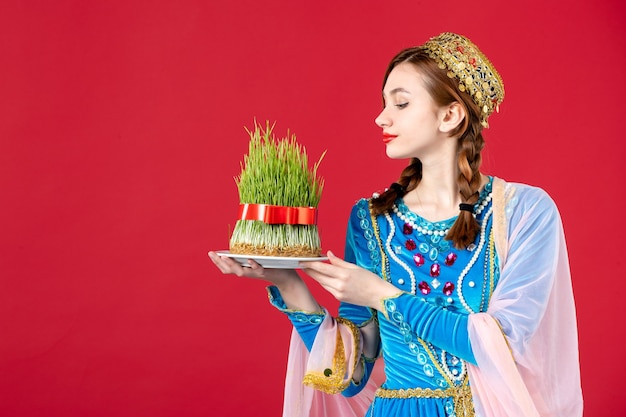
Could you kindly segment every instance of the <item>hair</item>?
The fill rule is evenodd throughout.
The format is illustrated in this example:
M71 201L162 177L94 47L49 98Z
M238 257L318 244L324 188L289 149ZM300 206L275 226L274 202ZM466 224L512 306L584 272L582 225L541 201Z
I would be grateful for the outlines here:
M450 136L458 136L457 149L458 173L457 182L462 202L468 204L474 204L478 201L481 182L481 177L479 169L482 161L481 154L484 144L479 107L466 92L460 91L458 87L458 79L447 76L447 70L441 69L422 47L413 47L402 50L394 57L387 68L383 82L383 89L392 70L401 63L411 63L423 77L425 87L437 105L444 107L457 101L463 108L465 112L464 120L454 129L450 132ZM412 158L409 164L402 172L397 182L401 187L391 187L377 197L370 200L373 213L377 215L391 210L396 200L417 187L422 177L422 164L418 158ZM446 239L452 241L455 247L464 248L473 243L480 229L479 225L472 212L461 210L457 219L447 234Z

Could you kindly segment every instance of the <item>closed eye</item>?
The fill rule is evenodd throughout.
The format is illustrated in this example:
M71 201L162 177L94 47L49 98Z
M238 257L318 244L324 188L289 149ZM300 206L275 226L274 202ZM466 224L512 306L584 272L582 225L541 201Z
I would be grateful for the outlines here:
M409 103L407 101L406 103L402 103L396 104L395 105L397 108L402 109L408 106Z

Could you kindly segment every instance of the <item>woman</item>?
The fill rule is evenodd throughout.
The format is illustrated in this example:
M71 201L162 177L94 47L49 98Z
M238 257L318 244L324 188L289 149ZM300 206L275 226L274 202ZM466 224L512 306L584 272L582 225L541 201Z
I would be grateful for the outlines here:
M466 37L446 32L420 46L401 51L389 64L383 87L384 108L377 118L389 158L409 158L412 162L383 194L358 201L352 209L347 232L345 260L328 253L330 263L302 263L303 270L340 301L339 317L333 318L319 306L300 277L293 270L265 270L256 263L252 268L242 268L232 260L209 254L221 272L266 279L275 284L268 289L271 302L291 319L295 329L290 352L284 415L454 416L581 416L582 411L575 314L565 242L558 210L545 191L529 186L511 183L480 173L483 128L504 97L503 81L491 63ZM385 361L385 382L374 392L374 364L381 356Z

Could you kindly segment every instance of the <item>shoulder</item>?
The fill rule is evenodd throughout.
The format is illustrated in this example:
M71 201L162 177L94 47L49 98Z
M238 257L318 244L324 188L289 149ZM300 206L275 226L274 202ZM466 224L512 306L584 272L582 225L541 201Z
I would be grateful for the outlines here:
M517 196L518 201L528 204L541 204L556 207L556 204L549 194L543 189L539 187L521 183L511 182L506 184L510 191L512 197Z
M504 186L504 203L506 212L509 218L515 212L520 214L525 213L525 214L534 213L546 215L558 215L558 209L552 197L543 189L539 187L527 184L516 182L508 182L501 180Z
M369 199L365 198L359 198L353 205L350 212L349 219L349 224L353 226L353 227L362 224L364 220L367 221L370 219L369 203Z
M366 215L370 216L369 215L369 203L370 199L368 198L359 198L353 205L351 209L351 217L355 216L363 218Z

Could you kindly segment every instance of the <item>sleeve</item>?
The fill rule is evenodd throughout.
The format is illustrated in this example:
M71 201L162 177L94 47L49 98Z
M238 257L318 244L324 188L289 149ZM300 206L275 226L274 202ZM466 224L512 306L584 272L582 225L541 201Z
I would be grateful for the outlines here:
M582 395L580 380L576 318L566 245L560 217L555 204L542 189L520 185L507 187L508 193L505 211L506 224L502 228L507 238L498 255L503 257L500 280L490 302L488 312L471 316L469 332L478 367L468 367L477 411L486 416L582 416Z
M542 189L528 187L522 195L513 196L507 207L508 225L508 247L506 261L502 267L499 283L492 297L488 311L498 321L513 350L521 353L525 351L527 342L532 338L545 312L549 296L553 285L559 259L560 239L562 232L561 220L556 205Z
M457 356L472 364L476 363L468 335L468 315L452 312L430 304L419 298L409 293L402 293L395 297L384 299L383 304L384 308L383 313L388 319L400 328L408 326L419 337Z
M298 332L308 351L310 351L320 326L326 315L326 311L318 313L314 313L288 309L279 291L276 286L269 286L267 288L269 300L271 304L288 317L297 332Z
M288 309L285 304L278 290L274 285L268 288L268 294L271 304L288 317L305 346L307 351L311 352L322 324L326 318L327 314L326 310L321 313L312 313L301 311ZM359 330L364 326L371 322L375 317L369 309L363 307L345 303L341 303L339 310L339 317L352 323L355 329ZM358 360L363 366L364 374L360 381L356 384L354 380L351 380L347 387L340 393L346 397L352 397L361 392L370 378L375 362L376 358L368 358L360 351L355 353L360 356ZM340 319L329 318L333 322Z

